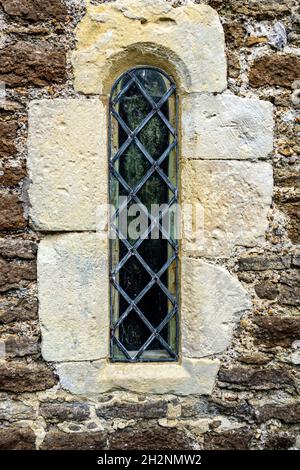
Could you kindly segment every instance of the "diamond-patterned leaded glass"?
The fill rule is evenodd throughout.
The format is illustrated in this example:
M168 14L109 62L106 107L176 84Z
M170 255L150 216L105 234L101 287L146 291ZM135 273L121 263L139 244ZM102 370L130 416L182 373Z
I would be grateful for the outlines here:
M111 360L116 361L134 362L141 361L176 361L178 357L178 240L174 237L175 209L178 200L177 103L175 83L162 71L151 67L139 67L126 72L115 82L110 99L110 202L113 207L110 218L111 231L110 250L111 352Z

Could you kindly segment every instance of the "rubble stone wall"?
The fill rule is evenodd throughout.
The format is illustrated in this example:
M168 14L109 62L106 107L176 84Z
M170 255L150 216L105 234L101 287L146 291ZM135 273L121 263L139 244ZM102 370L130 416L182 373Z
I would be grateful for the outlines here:
M68 375L59 380L57 366L42 353L36 264L39 242L47 243L43 229L34 229L30 218L30 181L27 162L28 113L33 101L81 99L83 95L75 87L72 57L77 45L75 29L86 13L85 0L0 0L0 83L5 84L0 91L0 340L0 381L0 449L286 449L300 448L299 434L300 414L299 384L300 346L300 253L299 249L300 189L299 164L300 142L300 12L297 0L210 0L193 2L208 4L218 12L224 29L228 67L228 88L216 111L224 117L224 101L234 94L235 111L241 116L244 109L239 99L261 100L264 105L266 123L271 102L274 110L274 148L272 152L264 133L258 140L250 140L251 153L241 159L232 171L232 160L221 152L222 146L217 146L218 163L191 155L189 172L199 175L199 197L207 199L212 187L218 187L222 195L226 194L226 174L233 175L232 205L246 215L248 207L255 230L253 235L236 241L234 225L228 224L230 250L223 250L224 244L211 244L209 257L217 255L215 272L226 271L239 282L252 301L252 307L238 319L230 345L213 352L221 366L211 395L180 395L169 393L142 393L126 390L104 392L95 397L72 393L67 383ZM243 193L247 181L257 181L254 174L262 174L261 184L240 203L234 195ZM269 199L269 166L273 169L274 185L271 203ZM191 253L196 272L202 272L197 262L199 254ZM216 192L212 208L221 219ZM176 9L188 2L165 0ZM256 125L253 120L242 128L250 131ZM210 122L206 122L203 129L210 138ZM256 172L246 158L255 159ZM199 155L206 153L199 140ZM204 171L211 176L200 181ZM199 120L205 119L199 106ZM206 271L210 264L200 261ZM93 0L94 5L108 2ZM203 342L203 346L209 350L210 344ZM267 225L260 217L265 214ZM222 222L226 228L227 217Z

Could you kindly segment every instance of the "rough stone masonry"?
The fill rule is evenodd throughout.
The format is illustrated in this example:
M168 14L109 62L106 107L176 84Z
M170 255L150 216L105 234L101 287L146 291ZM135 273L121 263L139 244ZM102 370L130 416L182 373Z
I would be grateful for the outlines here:
M219 294L212 298L205 289L194 291L195 298L206 296L206 308L192 316L182 333L188 336L185 353L191 362L198 356L211 356L217 375L210 394L171 393L160 389L160 377L151 392L146 386L138 392L138 382L131 390L120 385L112 391L110 383L98 383L98 375L92 384L101 394L81 393L81 376L71 384L68 369L78 370L76 363L56 365L55 349L41 349L41 328L47 319L39 320L43 298L37 284L37 256L47 257L49 251L37 248L42 246L54 250L59 259L61 273L68 272L70 264L60 257L64 246L72 246L72 233L56 245L51 242L59 234L48 235L56 210L59 217L59 207L52 199L53 207L47 212L50 197L41 200L30 178L35 163L28 149L28 121L34 108L43 134L43 115L56 119L59 102L65 112L64 104L72 100L75 115L79 113L82 121L92 119L94 94L98 94L92 73L85 82L80 73L84 57L79 54L90 38L85 37L87 6L84 0L1 0L0 83L5 84L5 99L0 99L0 331L4 355L0 357L0 449L300 449L299 365L300 365L299 132L300 131L300 9L297 0L194 0L195 4L204 3L217 10L225 33L228 81L214 83L216 92L225 91L217 100L209 94L198 97L191 104L188 97L183 104L187 111L191 105L196 117L184 131L186 137L183 143L186 179L197 178L197 191L182 183L187 200L195 198L206 202L210 209L207 230L216 232L205 253L185 250L186 282L195 287L195 280L212 280L219 285ZM105 192L105 178L97 172L86 197L81 200L80 230L89 230L94 218L91 217L91 198L101 198ZM210 311L217 306L223 314L220 340L212 344ZM83 342L78 345L77 360L81 361L90 350L93 355L97 347L97 331L100 341L104 329L96 329L86 349ZM97 50L91 50L90 62L101 66L106 47L98 43ZM72 186L73 163L71 158L67 165L64 180L58 180L58 187ZM204 122L201 131L214 149L214 154L208 155L197 132L197 122ZM164 1L176 19L176 12L189 1ZM91 135L85 137L92 159L100 143ZM232 302L222 305L222 289L232 289ZM191 329L204 332L206 340L197 345L197 337L188 336ZM96 354L90 370L102 369L102 352ZM88 236L82 250L84 258L95 249ZM201 87L208 83L194 71L193 83ZM54 219L72 231L74 219ZM234 211L232 214L224 212L220 200L225 198ZM89 94L86 107L75 108L84 93ZM86 167L78 184L89 185L88 170ZM65 341L52 332L62 330L59 324L51 330L58 346ZM237 127L242 136L232 131L233 113L241 127ZM270 117L273 104L274 147L272 142ZM51 144L58 149L59 137L51 135ZM71 314L67 307L62 313L67 324ZM71 207L82 193L72 193ZM172 28L172 22L161 21L161 27ZM188 300L184 306L190 312L194 306ZM59 179L60 154L57 154L57 174ZM210 109L210 116L203 115L203 106ZM107 2L92 0L95 7ZM33 213L38 199L40 211ZM60 231L63 228L59 225L50 229ZM99 122L99 133L106 123ZM229 99L232 114L227 111ZM247 115L258 117L249 121ZM229 140L231 147L222 145ZM51 185L44 190L51 192Z

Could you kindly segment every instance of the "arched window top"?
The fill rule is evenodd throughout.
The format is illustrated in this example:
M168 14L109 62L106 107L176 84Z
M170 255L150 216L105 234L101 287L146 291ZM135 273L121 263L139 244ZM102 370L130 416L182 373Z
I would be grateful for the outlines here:
M177 109L176 86L173 80L162 70L152 67L138 67L125 72L113 85L110 102L110 202L115 208L111 215L111 228L116 237L111 240L110 249L111 353L112 360L133 362L140 361L173 361L178 359L178 243L174 235L174 208L178 200L177 153Z
M127 89L135 81L135 77L142 84L147 92L151 97L157 101L157 98L162 98L163 87L162 86L163 82L167 86L173 90L176 90L176 85L173 79L165 72L161 69L157 67L147 66L139 66L128 70L121 75L115 82L112 88L111 93L111 97L114 102L118 94L118 89L120 92L120 85L122 81L124 84L122 88L124 93ZM124 91L125 85L126 89Z

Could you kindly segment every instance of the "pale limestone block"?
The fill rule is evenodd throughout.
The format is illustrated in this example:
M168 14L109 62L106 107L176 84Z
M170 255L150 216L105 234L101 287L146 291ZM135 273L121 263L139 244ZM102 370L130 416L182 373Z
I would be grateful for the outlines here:
M235 326L242 316L251 306L251 302L249 296L238 280L222 267L213 265L198 259L184 258L182 264L182 310L181 314L182 322L182 352L185 357L198 358L223 352L229 346Z
M108 255L107 240L103 239L96 233L68 233L70 234L48 235L40 242L38 252L38 273L39 313L42 335L42 355L46 361L75 361L99 359L108 356L109 332L108 271Z
M207 395L211 394L220 365L219 360L205 359L183 359L182 364L172 363L152 363L142 364L110 363L104 360L92 362L75 362L57 364L57 371L63 388L75 394L90 396L115 390L124 390L141 393L153 393L157 394L172 393L179 395L200 394Z
M189 429L190 429L194 431L198 434L204 434L208 432L213 422L213 418L199 418L197 419L184 419L185 426Z
M189 227L186 227L183 233L183 251L192 256L223 257L230 257L237 246L252 247L262 244L265 239L265 233L268 227L267 215L271 205L273 189L273 177L272 166L265 162L229 161L209 161L189 160L182 166L182 200L184 204L190 204L194 207L193 218L194 227L199 232L193 240L193 234L188 233ZM203 221L198 216L196 221L197 205L203 208Z
M256 99L248 99L226 94L216 96L195 94L183 97L182 116L182 153L184 158L201 159L258 159L265 158L273 151L273 105L269 102Z
M201 5L190 3L174 8L165 0L119 0L114 2L88 6L86 14L78 26L76 32L77 46L72 56L76 90L84 93L109 94L114 80L122 73L132 67L146 64L162 68L178 82L178 87L187 92L221 92L227 87L227 79L224 34L217 12L207 5Z
M299 351L297 352L293 352L290 356L291 363L296 365L300 365L300 353Z
M99 99L56 99L35 101L30 104L29 112L28 168L31 182L29 193L31 207L30 211L31 221L36 229L48 231L95 230L97 226L99 206L107 201L107 123L105 108Z

